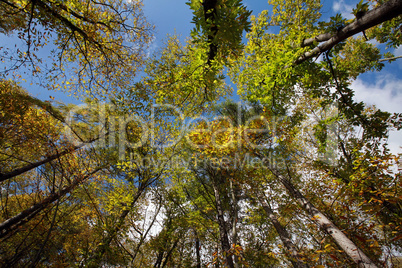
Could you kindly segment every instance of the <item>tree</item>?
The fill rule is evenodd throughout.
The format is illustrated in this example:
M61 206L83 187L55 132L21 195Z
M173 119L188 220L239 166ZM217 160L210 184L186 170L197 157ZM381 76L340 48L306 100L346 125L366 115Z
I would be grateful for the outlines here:
M146 21L141 10L142 3L138 1L76 1L11 1L5 0L0 2L2 17L0 24L1 32L9 35L16 34L26 45L25 49L3 48L1 52L2 58L9 60L10 65L6 66L6 76L11 71L16 70L15 77L20 78L25 66L31 71L33 76L44 78L46 82L40 84L49 89L64 89L73 93L81 93L102 99L107 98L128 87L133 76L137 71L142 62L144 55L144 50L151 39L150 33L152 28ZM43 62L38 53L40 50L50 46L52 62ZM48 45L51 41L54 45Z

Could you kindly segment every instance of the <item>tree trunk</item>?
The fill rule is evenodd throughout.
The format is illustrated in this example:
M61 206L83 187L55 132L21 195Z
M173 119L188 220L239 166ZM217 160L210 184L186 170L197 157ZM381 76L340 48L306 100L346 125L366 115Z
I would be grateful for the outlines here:
M160 267L162 263L164 252L165 251L161 249L158 254L157 259L154 265L154 268L160 268Z
M196 257L196 268L201 268L201 263L200 246L200 242L197 231L196 230L194 231L195 237L195 241Z
M218 188L215 181L213 179L212 181L215 198L217 213L218 224L219 226L220 239L222 250L226 260L226 265L231 268L234 268L234 265L233 260L231 255L229 255L229 251L231 248L228 237L228 235L224 218L223 214L223 210L220 196Z
M50 204L59 199L76 188L76 187L86 179L94 174L102 168L98 168L92 172L80 178L75 179L69 186L62 189L55 193L51 194L47 198L43 199L40 203L34 205L0 224L0 238L4 237L9 234L15 229L20 226L24 225L26 223L40 212L47 208Z
M322 229L332 236L334 240L343 250L359 267L364 268L377 268L373 261L365 255L365 253L358 248L343 232L322 213L315 207L310 203L308 199L303 196L294 186L289 180L280 176L281 175L274 174L281 182L286 188L289 192L298 202L309 215L313 219L317 222Z
M291 240L289 234L285 228L285 227L281 225L271 208L269 204L264 198L264 197L257 193L257 197L259 201L275 228L281 240L290 254L291 258L290 260L294 268L305 268L309 267L308 265L301 260L301 257L296 247Z
M229 178L230 182L230 190L232 201L232 220L232 243L235 245L237 245L237 227L238 215L237 204L237 200L234 189L233 185L233 181ZM239 267L239 256L235 255L234 256L234 267L237 268Z
M0 182L7 180L22 174L28 171L50 162L63 156L74 152L88 144L89 144L97 140L99 138L97 138L81 144L68 149L63 150L62 152L58 153L48 156L42 160L32 163L26 165L20 168L18 168L12 171L2 174L0 172Z

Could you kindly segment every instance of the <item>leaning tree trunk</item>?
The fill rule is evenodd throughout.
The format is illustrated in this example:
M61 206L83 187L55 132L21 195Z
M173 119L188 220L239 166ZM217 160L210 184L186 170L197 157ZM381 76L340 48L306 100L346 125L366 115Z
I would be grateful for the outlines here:
M68 148L62 151L48 156L41 160L31 163L28 164L24 166L8 172L4 174L0 173L0 182L5 181L22 174L26 172L34 169L42 165L50 162L56 159L58 159L68 154L71 154L89 144L97 140L98 138L85 142L83 142L79 145Z
M72 191L81 183L89 177L97 172L102 168L99 168L84 176L80 177L76 179L68 186L62 189L57 192L51 194L40 202L28 208L11 218L7 220L0 224L0 239L6 236L19 227L25 224L39 213L49 206L49 205L58 200L68 193Z
M294 62L294 65L301 64L301 63L322 53L328 51L337 44L354 35L360 32L362 32L372 27L380 24L383 22L388 21L402 14L402 0L389 0L384 3L366 13L360 18L347 25L338 31L334 34L328 33L321 34L315 37L309 38L302 42L302 47L308 46L318 42L324 42L313 49L305 53Z
M281 225L271 208L269 204L264 198L262 195L257 193L257 197L259 201L275 228L282 242L285 246L291 257L290 261L295 268L308 268L309 266L301 260L301 256L297 250L296 246L293 243L290 238L290 236L285 227Z
M364 268L377 268L376 264L342 232L339 228L314 206L310 202L307 198L303 196L301 192L287 179L277 174L274 174L281 182L286 188L289 192L298 202L309 215L313 219L317 222L322 229L332 236L334 240L338 245L359 267Z

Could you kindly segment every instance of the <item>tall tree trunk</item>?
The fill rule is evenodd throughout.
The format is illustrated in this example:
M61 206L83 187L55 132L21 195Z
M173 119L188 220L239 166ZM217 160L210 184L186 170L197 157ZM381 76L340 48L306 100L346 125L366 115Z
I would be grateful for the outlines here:
M232 201L232 243L235 245L237 245L237 226L238 216L237 203L237 199L235 193L232 179L229 178L230 182L230 190ZM239 256L235 255L234 256L234 267L237 268L239 267Z
M285 227L281 225L271 208L270 205L261 194L257 193L256 194L258 199L277 232L282 242L285 246L291 257L290 261L295 268L308 268L309 266L301 260L301 256L298 251L296 247L293 243L290 238L290 236Z
M365 255L365 253L359 248L332 222L328 218L309 202L309 200L302 195L300 191L296 189L294 185L287 179L279 175L274 173L274 174L281 182L286 188L293 198L295 198L302 207L309 215L313 219L317 222L322 229L332 236L334 240L343 250L359 267L364 268L378 268L371 259Z
M195 238L195 242L196 258L196 268L201 268L201 261L200 246L200 242L198 234L196 230L194 230Z
M217 213L218 224L219 226L220 239L222 250L226 260L226 265L231 268L234 268L234 265L232 257L228 253L231 248L228 237L225 220L224 221L223 210L221 200L218 187L215 180L213 178L212 181L216 205Z
M74 180L69 186L62 189L55 193L50 194L47 198L43 199L41 202L31 206L30 208L26 209L13 217L7 220L0 224L0 238L4 237L9 234L18 227L25 224L39 213L49 206L49 205L62 197L73 190L81 183L89 177L97 172L102 168L97 168L97 169L86 175L78 178Z

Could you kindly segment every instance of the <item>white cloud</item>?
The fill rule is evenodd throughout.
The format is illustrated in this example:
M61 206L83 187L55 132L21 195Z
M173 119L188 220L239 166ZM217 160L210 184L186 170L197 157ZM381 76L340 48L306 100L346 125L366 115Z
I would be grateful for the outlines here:
M402 46L397 47L399 48L394 49L393 54L396 56L402 56ZM399 69L402 69L402 58L398 59L396 61L398 65Z
M341 1L334 1L332 6L333 10L337 13L341 13L342 16L349 20L354 18L354 16L355 15L351 14L353 7L354 6L346 4L344 0L339 0Z
M402 131L392 131L389 133L388 144L388 145L392 153L397 155L402 153Z
M355 99L358 101L362 101L369 105L374 105L378 108L384 111L402 113L402 79L397 79L394 75L381 73L383 74L376 74L375 81L377 81L373 84L368 83L359 78L350 85L355 91ZM402 147L402 131L391 131L388 142L392 153L402 153L401 145Z
M402 54L402 46L397 46L399 47L395 49L393 53L395 56L401 56Z
M355 90L356 94L355 98L359 101L362 101L370 105L374 104L378 108L390 112L402 112L401 106L402 102L402 79L397 79L394 75L381 73L376 75L375 83L371 84L362 80L361 78L357 78L352 84L352 88Z

